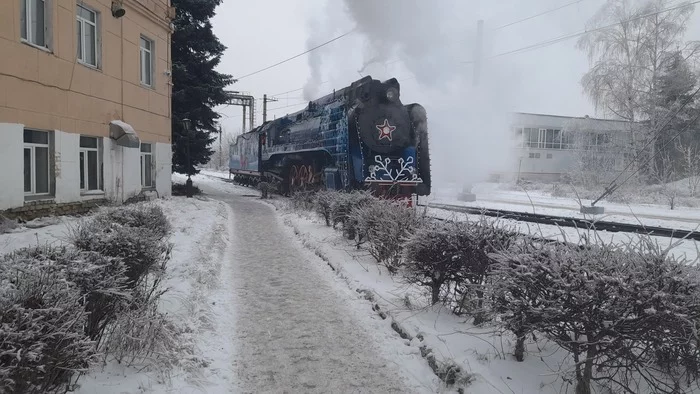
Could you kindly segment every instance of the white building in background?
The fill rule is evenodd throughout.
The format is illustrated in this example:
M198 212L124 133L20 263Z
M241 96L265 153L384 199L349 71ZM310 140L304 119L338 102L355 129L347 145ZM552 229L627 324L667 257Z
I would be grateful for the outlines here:
M513 152L515 166L509 174L496 174L502 178L517 180L561 181L563 176L576 170L581 151L596 152L614 162L611 166L613 170L621 171L625 166L627 156L616 141L622 141L629 136L629 122L585 117L572 117L527 113L514 113L513 117L512 130L517 146Z

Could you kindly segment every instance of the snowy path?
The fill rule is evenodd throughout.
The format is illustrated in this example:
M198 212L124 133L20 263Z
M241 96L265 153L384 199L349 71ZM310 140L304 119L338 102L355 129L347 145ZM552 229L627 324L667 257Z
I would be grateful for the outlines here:
M357 296L340 291L329 268L310 261L285 231L273 208L253 198L224 192L220 186L216 190L205 190L214 196L230 204L233 210L234 242L230 268L235 278L236 315L237 369L240 388L247 393L275 392L294 393L399 393L434 392L423 384L398 366L402 361L387 361L377 338L396 336L386 327L380 327L386 332L380 333L369 330L362 317L358 319ZM405 353L393 355L406 358ZM389 338L404 346L400 340Z

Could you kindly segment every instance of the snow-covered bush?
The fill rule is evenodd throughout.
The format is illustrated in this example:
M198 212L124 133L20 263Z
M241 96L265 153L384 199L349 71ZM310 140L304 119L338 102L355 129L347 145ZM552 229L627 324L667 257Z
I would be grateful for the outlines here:
M406 242L404 253L405 259L403 275L407 282L424 286L430 289L432 305L440 302L440 294L446 288L453 288L461 283L464 279L462 274L466 256L473 244L467 226L464 222L441 222L437 221L417 229Z
M133 227L120 224L115 222L109 223L101 218L78 223L71 231L70 240L80 250L100 253L105 256L122 259L126 268L127 283L130 287L134 287L150 272L161 267L168 260L171 245L162 240L163 233L161 230L153 231L150 226L153 222L145 223L143 227Z
M364 237L369 243L368 251L377 261L385 266L392 274L397 272L401 265L404 243L416 228L425 221L425 217L413 209L400 202L378 199L373 199L371 203L360 206L355 213L350 215L359 237Z
M270 193L275 191L275 189L271 182L259 182L257 186L261 193L261 199L265 199L269 198Z
M39 246L20 250L7 257L13 261L16 266L23 266L46 267L59 270L66 276L64 280L74 283L81 295L81 302L88 314L84 333L92 340L99 342L107 325L112 323L119 312L125 308L131 296L128 291L127 286L126 268L121 259L108 257L95 252L85 252L65 247Z
M339 197L337 192L323 190L314 194L312 202L313 209L319 216L325 220L326 226L331 226L332 214L332 206L334 201Z
M419 283L431 288L433 305L439 301L441 291L447 293L445 299L452 304L455 313L461 314L468 310L476 313L483 320L484 298L486 282L494 261L488 254L498 250L507 249L510 244L519 237L516 233L496 222L490 222L483 219L475 222L462 221L458 222L445 221L432 223L418 229L405 244L405 276L410 283Z
M95 356L95 345L84 335L84 328L87 323L87 315L81 302L82 297L78 287L66 279L65 269L55 264L35 265L25 264L21 258L7 257L0 258L0 393L61 393L67 390L75 373L85 371Z
M113 223L128 227L147 229L162 240L169 235L172 229L170 224L161 207L151 204L134 204L136 205L124 206L110 209L97 216L93 219L106 225Z
M491 306L484 303L488 301L486 295L488 283L491 279L490 275L495 261L490 255L494 252L508 249L511 245L522 237L514 228L499 221L493 221L482 216L478 221L471 222L468 228L472 244L466 251L462 274L464 279L454 290L455 313L459 314L467 312L471 312L474 316L474 323L478 325L482 323L487 319Z
M9 232L17 227L17 221L13 220L7 218L2 215L0 215L0 234L8 233Z
M292 194L290 199L291 203L292 210L313 211L315 207L315 201L317 192L311 191L299 191Z
M158 311L158 302L164 291L159 289L159 278L147 284L136 289L129 307L122 311L117 318L115 324L109 326L105 334L105 340L101 348L107 358L111 358L128 366L145 363L151 366L166 368L177 363L178 350L183 346L176 340L179 332L175 325L168 319L166 315Z
M638 392L683 393L688 381L681 378L695 372L699 362L697 328L700 321L700 276L697 270L642 245L637 245L626 250L610 245L545 244L533 240L495 254L499 267L494 273L494 292L500 320L521 339L529 332L540 332L573 355L577 393L591 393L591 381L603 382L617 392ZM661 362L680 368L660 368Z
M352 214L354 210L370 205L379 200L368 192L364 191L354 191L349 193L341 192L336 192L332 198L331 211L333 225L334 229L338 223L342 224L342 228L344 233L348 239L354 239L358 234L358 224Z

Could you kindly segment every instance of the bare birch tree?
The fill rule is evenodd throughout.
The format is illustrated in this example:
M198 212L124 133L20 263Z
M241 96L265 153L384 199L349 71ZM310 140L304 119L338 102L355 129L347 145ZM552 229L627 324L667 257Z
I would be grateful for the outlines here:
M648 147L652 150L645 157L653 154L654 144L648 143L665 120L656 116L654 95L659 75L664 66L681 50L688 58L697 55L700 49L697 43L683 43L683 35L695 8L689 4L672 4L666 0L649 0L634 6L630 0L608 0L587 24L588 34L583 35L576 45L587 53L592 67L582 78L582 86L600 112L630 121L631 144L634 151L640 154L643 147ZM640 127L639 121L647 122L647 127Z

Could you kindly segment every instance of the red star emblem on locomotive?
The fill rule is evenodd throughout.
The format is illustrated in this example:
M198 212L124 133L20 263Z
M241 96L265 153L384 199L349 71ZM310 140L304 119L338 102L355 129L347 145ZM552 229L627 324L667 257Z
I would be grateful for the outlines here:
M379 135L378 140L381 140L385 138L389 140L390 141L392 141L392 133L396 128L396 126L391 126L389 123L388 119L385 119L383 124L377 125L376 126L377 130L379 131Z

